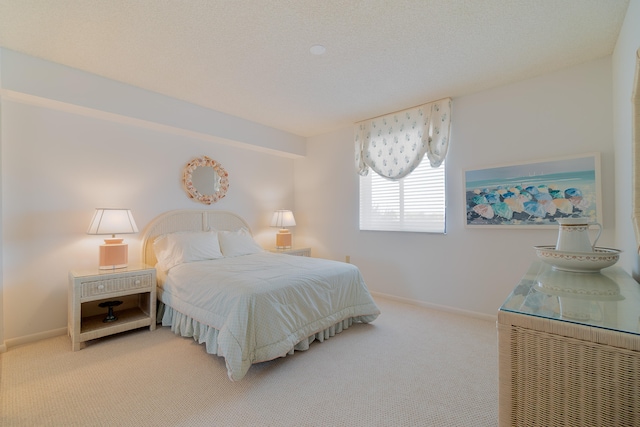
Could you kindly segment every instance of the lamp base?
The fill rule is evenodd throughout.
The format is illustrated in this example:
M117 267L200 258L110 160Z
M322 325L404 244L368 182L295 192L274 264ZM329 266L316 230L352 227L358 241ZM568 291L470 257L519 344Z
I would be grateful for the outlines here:
M276 248L279 249L287 249L292 247L292 236L288 229L280 229L277 235L276 236Z
M99 257L99 269L116 269L128 267L128 244L122 243L123 239L105 239L105 244L100 246Z

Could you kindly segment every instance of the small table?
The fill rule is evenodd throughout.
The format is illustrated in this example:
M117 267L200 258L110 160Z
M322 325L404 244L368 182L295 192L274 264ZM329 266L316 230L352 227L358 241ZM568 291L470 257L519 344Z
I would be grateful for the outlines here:
M148 326L153 331L156 327L156 269L146 265L131 265L126 268L105 270L94 269L84 270L72 270L69 274L68 309L68 333L72 339L72 351L79 351L83 342L134 329Z
M268 251L275 253L281 253L290 255L311 257L311 248L287 248L279 249L275 248L277 249L271 249Z
M499 375L499 426L575 426L590 425L623 426L640 425L640 285L619 267L610 267L598 273L576 273L553 270L549 265L536 260L510 294L498 312Z

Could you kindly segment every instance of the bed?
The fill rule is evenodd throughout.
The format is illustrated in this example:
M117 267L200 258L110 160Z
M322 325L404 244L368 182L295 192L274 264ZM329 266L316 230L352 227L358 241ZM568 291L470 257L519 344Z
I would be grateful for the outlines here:
M350 264L329 260L267 252L257 245L245 220L232 212L205 210L176 210L160 215L149 224L143 233L142 249L144 262L157 268L158 321L178 335L190 337L204 345L207 352L224 358L229 378L234 381L242 380L252 364L271 360L308 349L313 341L323 341L348 328L354 323L369 323L376 319L380 312L369 292L358 268Z

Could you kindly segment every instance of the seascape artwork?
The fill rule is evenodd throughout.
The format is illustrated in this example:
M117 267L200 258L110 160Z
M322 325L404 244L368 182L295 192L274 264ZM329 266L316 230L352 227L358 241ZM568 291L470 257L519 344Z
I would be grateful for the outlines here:
M591 222L600 222L600 197L599 157L597 153L579 157L465 171L466 201L466 226L484 226L557 227L557 218L586 217Z

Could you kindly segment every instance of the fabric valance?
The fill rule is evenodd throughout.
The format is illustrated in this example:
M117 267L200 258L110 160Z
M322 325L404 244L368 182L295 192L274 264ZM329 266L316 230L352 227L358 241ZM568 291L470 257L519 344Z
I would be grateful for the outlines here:
M356 167L359 174L365 176L370 169L384 177L393 180L398 180L408 175L418 166L426 153L432 167L438 167L444 160L448 149L451 118L451 98L446 98L441 100L356 123L354 131L355 135Z

